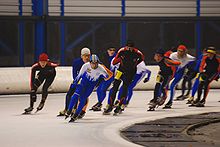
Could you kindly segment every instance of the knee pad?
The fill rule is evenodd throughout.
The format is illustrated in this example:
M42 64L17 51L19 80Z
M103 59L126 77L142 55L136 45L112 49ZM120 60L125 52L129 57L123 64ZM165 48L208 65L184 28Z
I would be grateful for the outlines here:
M197 73L195 78L199 78L200 74L201 73Z
M164 80L163 75L162 77L159 73L156 78L156 83L160 83L161 84Z
M115 79L119 80L121 77L123 73L121 71L117 70L116 72Z
M199 81L205 81L207 79L207 75L203 73L200 75Z

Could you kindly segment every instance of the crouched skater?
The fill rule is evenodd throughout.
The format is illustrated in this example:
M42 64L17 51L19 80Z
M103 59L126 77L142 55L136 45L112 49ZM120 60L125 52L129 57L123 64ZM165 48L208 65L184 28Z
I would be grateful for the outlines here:
M68 122L74 122L78 117L83 107L86 102L86 100L91 94L93 90L97 84L100 78L105 78L103 79L107 80L113 76L113 73L109 70L108 72L100 63L99 65L99 60L97 56L98 55L93 54L90 58L90 62L89 63L85 63L80 70L80 71L74 82L75 85L76 83L76 88L75 92L71 98L68 109L66 114L66 118L68 118L70 115L73 107L78 101L79 99L79 104L75 112L71 117L71 120Z
M31 67L31 77L30 84L31 88L30 97L30 106L27 108L23 110L26 111L22 114L29 114L34 108L34 103L36 102L37 96L36 94L37 90L42 83L44 82L42 89L42 96L41 101L38 107L36 112L43 109L41 108L43 108L48 95L48 90L49 86L53 83L54 80L56 75L56 71L55 68L59 65L55 63L49 61L48 56L46 53L42 53L39 57L39 61L36 63Z
M177 66L181 64L180 62L171 60L170 58L164 56L164 50L160 49L158 49L155 54L154 57L155 60L158 64L160 69L157 75L156 80L156 84L154 90L154 95L153 99L150 100L149 105L149 110L147 111L154 111L156 106L160 106L163 105L167 97L167 93L168 87L170 81L173 77L175 72L175 66Z

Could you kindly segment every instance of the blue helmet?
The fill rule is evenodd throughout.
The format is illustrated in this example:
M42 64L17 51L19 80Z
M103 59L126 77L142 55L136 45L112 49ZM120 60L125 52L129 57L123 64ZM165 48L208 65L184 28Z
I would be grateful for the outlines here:
M90 62L97 63L99 63L99 59L97 55L96 54L92 54L90 57Z

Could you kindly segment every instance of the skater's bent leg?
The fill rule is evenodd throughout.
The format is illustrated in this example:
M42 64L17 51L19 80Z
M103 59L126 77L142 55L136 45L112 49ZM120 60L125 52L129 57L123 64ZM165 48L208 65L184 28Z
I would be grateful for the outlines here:
M87 98L84 106L82 110L85 112L86 112L87 106L88 108L89 98Z
M113 85L110 97L109 103L112 107L113 106L117 91L120 85L121 81L122 80L119 80L115 79L113 83Z
M75 85L71 84L69 89L66 95L65 104L65 110L67 110L70 102L71 98L75 91Z
M79 95L78 93L74 93L72 97L71 98L68 108L69 109L67 110L71 112L73 108L73 106L74 106L78 103Z

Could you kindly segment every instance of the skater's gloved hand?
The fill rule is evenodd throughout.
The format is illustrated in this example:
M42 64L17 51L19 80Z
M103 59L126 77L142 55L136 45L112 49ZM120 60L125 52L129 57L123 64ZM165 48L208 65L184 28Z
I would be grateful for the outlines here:
M145 78L143 82L145 83L149 81L149 77Z
M218 76L213 80L218 81L220 77Z

